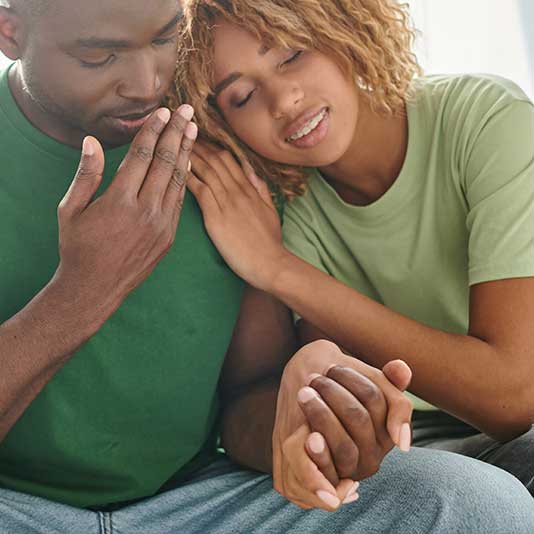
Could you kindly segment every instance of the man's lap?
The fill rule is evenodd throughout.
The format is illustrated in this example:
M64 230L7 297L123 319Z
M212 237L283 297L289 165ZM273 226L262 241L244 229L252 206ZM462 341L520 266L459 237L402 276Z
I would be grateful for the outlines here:
M332 514L320 511L302 511L273 491L271 477L238 468L227 459L218 460L183 486L111 513L103 513L79 510L34 497L0 489L0 534L73 534L165 534L175 532L197 534L257 533L261 534L296 533L393 533L397 534L440 533L534 533L534 507L531 497L516 479L501 470L474 460L445 452L413 448L409 455L394 451L386 458L379 473L361 484L360 500Z

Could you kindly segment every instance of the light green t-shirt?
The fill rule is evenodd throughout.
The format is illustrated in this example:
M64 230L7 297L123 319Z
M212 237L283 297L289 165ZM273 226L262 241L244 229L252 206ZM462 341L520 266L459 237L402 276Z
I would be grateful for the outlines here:
M468 330L469 288L472 284L501 279L534 276L534 106L517 86L505 79L487 75L463 76L430 76L416 80L416 96L408 106L409 141L406 158L399 176L389 190L378 200L367 206L354 206L343 201L316 169L311 172L308 192L285 208L284 237L286 245L293 253L356 290L398 312L431 327L456 334L466 334ZM433 409L431 405L413 396L415 409Z

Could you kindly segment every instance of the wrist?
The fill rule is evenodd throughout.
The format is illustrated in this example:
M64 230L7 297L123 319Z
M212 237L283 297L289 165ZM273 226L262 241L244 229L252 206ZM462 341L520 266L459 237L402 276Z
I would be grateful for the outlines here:
M294 255L281 245L281 249L275 259L272 263L273 267L270 271L265 288L262 289L283 301L283 295L287 294L288 287L287 285L292 276L293 272L298 269L299 258Z
M40 298L49 304L53 315L60 314L64 321L71 321L82 336L88 338L95 334L120 305L120 299L115 298L110 291L104 296L82 281L70 276L59 267L53 277L40 294Z

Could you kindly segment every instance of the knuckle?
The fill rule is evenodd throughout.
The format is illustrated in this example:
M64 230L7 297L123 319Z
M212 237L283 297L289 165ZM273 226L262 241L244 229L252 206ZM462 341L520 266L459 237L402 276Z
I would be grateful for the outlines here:
M177 188L177 189L181 189L184 185L186 181L187 172L180 168L175 168L172 174L170 182L170 185Z
M373 382L366 380L362 380L358 387L358 396L365 402L367 402L372 405L375 405L381 402L383 395L381 391Z
M98 172L90 166L86 164L81 164L78 169L76 177L78 180L91 179L102 176L100 175L102 174Z
M186 127L188 123L187 119L186 119L179 114L175 114L173 118L170 123L170 127L177 132L182 135L185 131Z
M147 162L152 160L153 154L153 150L149 147L145 145L136 145L132 147L132 152L134 156L143 162Z
M369 412L362 406L356 403L351 403L346 405L344 409L346 416L358 426L363 426L369 424L371 420Z
M195 141L185 136L184 136L181 143L181 151L186 153L190 153L191 152L194 145Z
M176 156L174 152L168 149L162 147L158 147L155 154L156 158L165 165L170 167L171 165L173 168L176 163Z

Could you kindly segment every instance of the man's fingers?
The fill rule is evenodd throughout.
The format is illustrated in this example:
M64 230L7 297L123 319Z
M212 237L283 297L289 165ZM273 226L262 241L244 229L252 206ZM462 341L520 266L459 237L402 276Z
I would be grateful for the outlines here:
M171 210L174 217L174 221L177 224L183 203L186 187L187 176L191 166L190 161L191 151L198 133L198 126L194 123L190 122L186 126L178 154L176 166L168 185L163 202L163 211Z
M357 419L356 415L366 418L366 414L356 406L351 407L351 401L346 400L340 405L340 400L344 398L340 393L338 401L335 394L337 384L352 394L363 406L371 419L376 437L381 445L391 447L391 442L385 428L387 415L387 402L379 386L362 374L350 368L341 366L334 366L327 371L327 378L317 374L317 380L313 380L313 386L326 401L353 437L357 438L359 433L364 431L363 425ZM368 454L368 451L362 449L361 454Z
M352 478L358 467L359 455L359 450L354 440L347 432L339 420L330 408L319 395L316 390L310 387L303 387L298 394L298 400L301 408L305 415L312 430L320 433L326 440L338 474L340 478ZM374 437L374 431L371 424L371 430L370 434ZM349 400L352 396L346 392Z
M170 120L160 136L155 148L151 164L139 193L139 198L145 205L161 207L169 186L177 188L172 185L177 168L181 174L183 182L187 168L187 160L191 147L186 141L185 145L186 157L181 159L181 167L178 167L178 160L180 151L184 150L184 138L187 130L196 137L197 127L188 127L195 111L188 105L181 105L172 115Z
M326 442L322 435L317 432L312 432L306 441L306 449L310 458L316 465L331 484L335 487L339 484L339 478L333 463L331 455Z
M383 372L390 382L401 391L405 391L411 382L412 372L409 366L402 360L392 360L385 365L382 369Z
M84 139L82 147L82 153L79 166L76 174L68 190L59 205L59 211L64 214L70 216L77 214L84 210L91 201L101 182L102 176L104 169L104 152L99 142L93 137L88 136Z
M171 114L167 108L160 108L153 113L135 137L124 159L119 168L110 188L119 188L123 194L129 194L137 196L145 180L149 168L150 168L154 154L155 148L161 134L170 120Z

